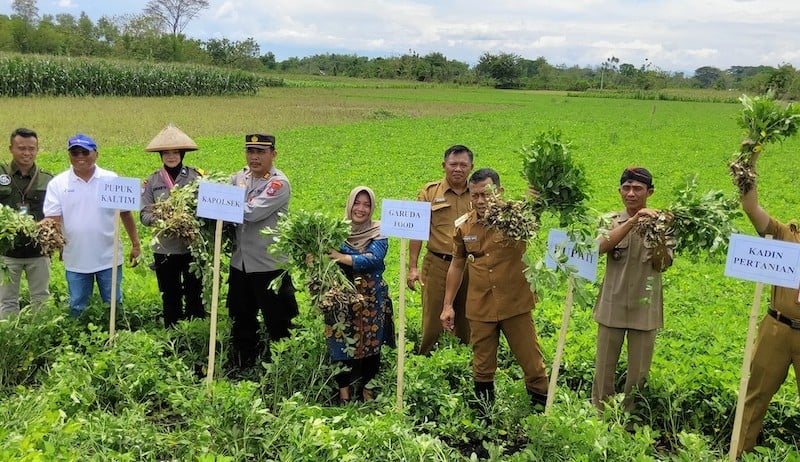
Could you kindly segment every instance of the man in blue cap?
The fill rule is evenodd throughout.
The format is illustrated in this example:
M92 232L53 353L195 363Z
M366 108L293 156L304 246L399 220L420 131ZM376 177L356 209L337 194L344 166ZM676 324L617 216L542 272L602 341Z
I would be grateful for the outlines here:
M69 293L70 315L78 317L88 305L95 280L103 301L110 303L114 240L115 216L114 210L100 207L97 201L97 188L104 179L118 177L116 173L96 166L98 156L97 145L88 135L78 133L67 141L71 168L57 175L48 185L44 206L44 217L60 221L66 243L62 253ZM132 244L129 257L132 266L136 265L141 248L134 219L130 211L120 211L120 217ZM116 299L122 301L121 285L122 273L121 263L118 267ZM122 263L121 246L117 261Z

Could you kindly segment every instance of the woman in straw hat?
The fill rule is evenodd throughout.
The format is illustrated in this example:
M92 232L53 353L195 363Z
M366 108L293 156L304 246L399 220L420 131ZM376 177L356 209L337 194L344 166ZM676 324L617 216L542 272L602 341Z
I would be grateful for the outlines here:
M162 295L164 326L169 328L182 319L204 318L205 314L202 302L202 280L189 269L193 259L185 239L178 236L163 235L153 242L154 263L159 289ZM181 130L170 124L154 137L145 150L151 152L159 152L164 165L146 179L142 192L140 220L145 225L151 227L154 223L153 204L168 197L174 186L184 186L194 181L203 174L197 169L183 165L183 160L186 152L199 149L194 141Z

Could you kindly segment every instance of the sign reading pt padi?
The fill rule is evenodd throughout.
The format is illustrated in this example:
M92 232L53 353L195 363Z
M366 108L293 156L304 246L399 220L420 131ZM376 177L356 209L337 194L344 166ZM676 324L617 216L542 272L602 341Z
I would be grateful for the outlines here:
M800 244L768 239L740 234L731 235L724 274L727 276L789 288L797 288L800 284Z
M589 253L580 253L574 249L575 243L569 240L566 232L556 229L551 229L548 235L546 260L545 261L547 267L552 269L556 268L556 263L553 256L560 254L561 248L568 259L567 264L577 268L577 275L590 281L594 282L597 278L598 254L598 250L594 249Z
M228 185L204 181L200 181L198 189L198 199L197 216L204 218L215 219L236 223L243 223L245 199L245 188L237 186Z
M415 240L427 240L429 236L430 218L431 210L430 203L417 201L403 201L388 199L383 199L381 207L381 234L385 236L404 238Z
M97 198L100 208L115 209L126 211L139 211L140 207L141 193L141 181L137 178L115 177L101 180L98 185L97 192Z

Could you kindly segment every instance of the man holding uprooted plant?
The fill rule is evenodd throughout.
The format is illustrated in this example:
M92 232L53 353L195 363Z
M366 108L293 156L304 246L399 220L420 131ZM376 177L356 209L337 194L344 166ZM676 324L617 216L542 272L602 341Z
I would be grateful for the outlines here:
M0 204L13 208L23 214L28 214L40 221L43 217L43 205L46 188L53 175L40 169L35 162L39 149L38 136L33 130L19 128L11 132L9 150L12 157L10 164L0 164ZM8 269L9 280L0 280L0 319L20 311L19 294L22 272L26 274L30 296L30 304L32 308L40 308L49 297L50 257L42 254L42 248L31 240L26 240L16 245L4 255L0 256Z
M798 389L800 393L800 293L797 288L792 289L773 286L768 310L760 325L752 359L737 450L737 455L752 450L756 445L770 401L786 379L789 366L794 366ZM752 187L741 196L742 207L759 235L772 235L775 239L797 243L800 242L800 228L794 223L785 224L773 218L759 205L756 175L753 175ZM754 151L750 155L750 165L754 174L756 162L759 153Z
M414 291L416 281L421 285L423 310L422 317L422 338L418 353L426 355L431 352L443 331L439 320L445 289L445 282L449 265L452 259L452 236L456 219L470 211L470 202L467 183L468 176L473 167L473 153L464 145L453 145L445 151L442 166L445 172L445 178L439 181L428 183L419 191L417 200L431 203L431 219L427 251L423 259L422 273L418 269L418 263L422 242L411 240L410 245L410 255L407 279L407 286ZM453 305L456 311L456 324L453 332L465 344L469 343L470 334L469 325L465 316L467 277L466 275L453 301Z
M245 140L246 167L231 176L231 183L246 188L246 201L243 223L236 226L235 248L231 256L227 305L232 322L232 359L236 368L245 369L255 366L259 354L263 351L268 354L268 346L264 345L257 314L261 311L267 336L272 342L290 336L291 319L299 314L294 287L289 276L278 266L288 258L267 252L275 237L260 233L264 228L276 228L280 213L287 213L291 192L290 183L285 174L273 166L277 154L274 135L260 134L246 135ZM282 278L275 292L270 286L277 277Z
M663 326L662 272L672 265L674 239L667 239L663 248L648 248L643 237L636 232L638 221L657 215L657 211L647 208L647 200L654 192L652 175L646 168L630 167L623 171L620 180L619 192L625 209L612 214L610 230L598 239L599 253L608 255L605 275L592 317L598 324L597 345L594 382L592 388L592 402L601 411L607 399L614 394L615 375L623 343L627 337L628 360L624 404L625 410L631 411L634 405L633 392L645 384L651 364L657 330Z
M444 298L440 319L443 330L453 333L458 317L453 305L465 268L469 271L470 283L467 289L466 316L470 327L473 352L473 372L475 391L478 398L489 405L494 399L494 378L497 367L497 353L500 333L503 333L524 374L525 385L534 406L543 408L547 400L548 379L531 312L535 304L535 297L524 275L525 267L522 258L526 251L526 240L511 240L502 231L489 227L482 221L487 209L487 187L495 187L502 193L499 175L493 169L479 169L469 178L469 191L473 210L456 224L453 240L453 258L447 273Z

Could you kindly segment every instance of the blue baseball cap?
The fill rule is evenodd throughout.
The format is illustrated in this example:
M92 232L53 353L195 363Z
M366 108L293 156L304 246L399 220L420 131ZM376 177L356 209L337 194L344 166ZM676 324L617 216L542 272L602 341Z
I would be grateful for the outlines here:
M68 139L68 150L76 147L80 147L90 151L97 151L97 146L95 142L88 136L84 134L79 133L72 137Z

